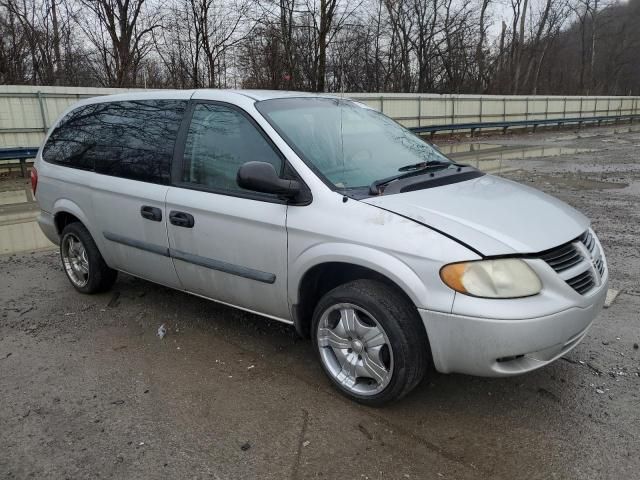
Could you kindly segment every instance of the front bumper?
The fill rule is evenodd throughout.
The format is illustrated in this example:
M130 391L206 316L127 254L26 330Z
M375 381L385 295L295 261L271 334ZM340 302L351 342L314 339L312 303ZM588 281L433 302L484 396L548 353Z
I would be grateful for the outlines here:
M528 372L548 364L570 351L584 338L588 329L603 307L607 291L607 280L591 295L588 306L577 306L544 316L512 320L484 318L442 313L426 310L419 310L429 338L435 368L442 373L461 373L482 376L509 376Z

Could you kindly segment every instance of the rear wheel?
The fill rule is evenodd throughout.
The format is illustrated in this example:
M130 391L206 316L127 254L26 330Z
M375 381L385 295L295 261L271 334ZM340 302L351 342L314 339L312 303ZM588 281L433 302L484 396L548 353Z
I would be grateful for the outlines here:
M345 395L363 404L380 405L401 398L417 386L424 376L428 364L429 348L427 337L414 306L394 289L380 282L369 280L357 280L340 286L329 292L320 300L314 312L312 337L324 370L337 388Z
M67 225L63 230L60 243L60 254L65 272L72 285L79 291L83 293L94 293L108 290L114 283L117 277L117 271L108 267L105 262L88 230L79 221Z

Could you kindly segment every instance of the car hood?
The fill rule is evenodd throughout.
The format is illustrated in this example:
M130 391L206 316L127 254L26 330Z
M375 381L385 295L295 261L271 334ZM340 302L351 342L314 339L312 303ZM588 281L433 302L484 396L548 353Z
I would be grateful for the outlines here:
M537 253L560 245L576 238L588 228L590 222L585 216L561 201L529 187L499 177L485 175L478 178L457 183L409 192L368 198L364 202L407 217L450 236L471 247L485 256L519 253Z

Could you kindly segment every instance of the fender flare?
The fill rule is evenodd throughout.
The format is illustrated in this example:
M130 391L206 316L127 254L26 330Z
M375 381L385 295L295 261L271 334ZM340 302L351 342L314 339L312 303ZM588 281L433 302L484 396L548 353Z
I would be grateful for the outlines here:
M86 227L93 239L106 262L110 264L109 250L106 247L104 238L102 232L98 231L96 232L94 227L89 220L83 209L76 203L66 198L60 198L54 202L52 214L55 222L56 215L60 213L68 213L76 217Z
M325 263L342 263L355 265L367 268L384 276L396 284L412 301L417 308L424 308L424 302L427 297L427 289L414 270L398 258L388 253L373 248L352 244L331 242L312 246L295 259L290 265L288 279L288 296L290 305L297 305L299 301L299 290L300 284L306 273L315 266Z
M56 200L53 206L52 213L54 220L57 215L61 213L68 213L74 216L80 220L83 224L91 233L95 241L95 236L89 223L86 215L82 209L74 202L70 200L65 198L60 199Z

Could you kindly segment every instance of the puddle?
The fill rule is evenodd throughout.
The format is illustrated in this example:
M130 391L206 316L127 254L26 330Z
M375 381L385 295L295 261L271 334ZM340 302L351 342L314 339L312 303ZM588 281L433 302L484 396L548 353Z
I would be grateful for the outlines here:
M614 135L640 132L640 126L636 125L628 125L626 126L620 126L615 128L601 127L593 127L587 131L576 132L572 134L560 135L550 138L551 141L562 141L580 139Z
M12 182L11 180L4 182L4 188L10 188L0 192L0 254L19 253L56 247L44 235L36 221L38 210L31 194L26 188L16 189L21 181Z
M466 154L476 152L480 152L486 150L499 149L504 147L499 144L471 143L454 143L452 144L437 145L438 150L446 155L451 155Z
M0 254L15 253L52 248L56 247L45 237L36 221L23 221L19 223L13 223L0 225ZM0 221L4 220L4 216L0 216Z
M0 191L0 205L9 205L13 204L26 203L28 199L26 191L24 189L22 190Z
M452 158L462 163L469 164L483 171L505 172L505 165L502 161L513 160L520 160L532 158L549 157L568 155L574 155L580 153L586 153L596 151L593 149L553 146L545 147L518 147L487 144L480 144L488 148L477 150L469 149L451 153L448 155ZM509 165L509 167L514 167L514 165Z
M495 147L491 150L476 152L471 151L467 153L451 153L452 158L463 158L466 160L483 160L487 159L491 160L500 159L506 160L517 159L523 159L543 157L549 157L582 153L594 152L594 149L555 146L543 147L521 147L501 146Z

